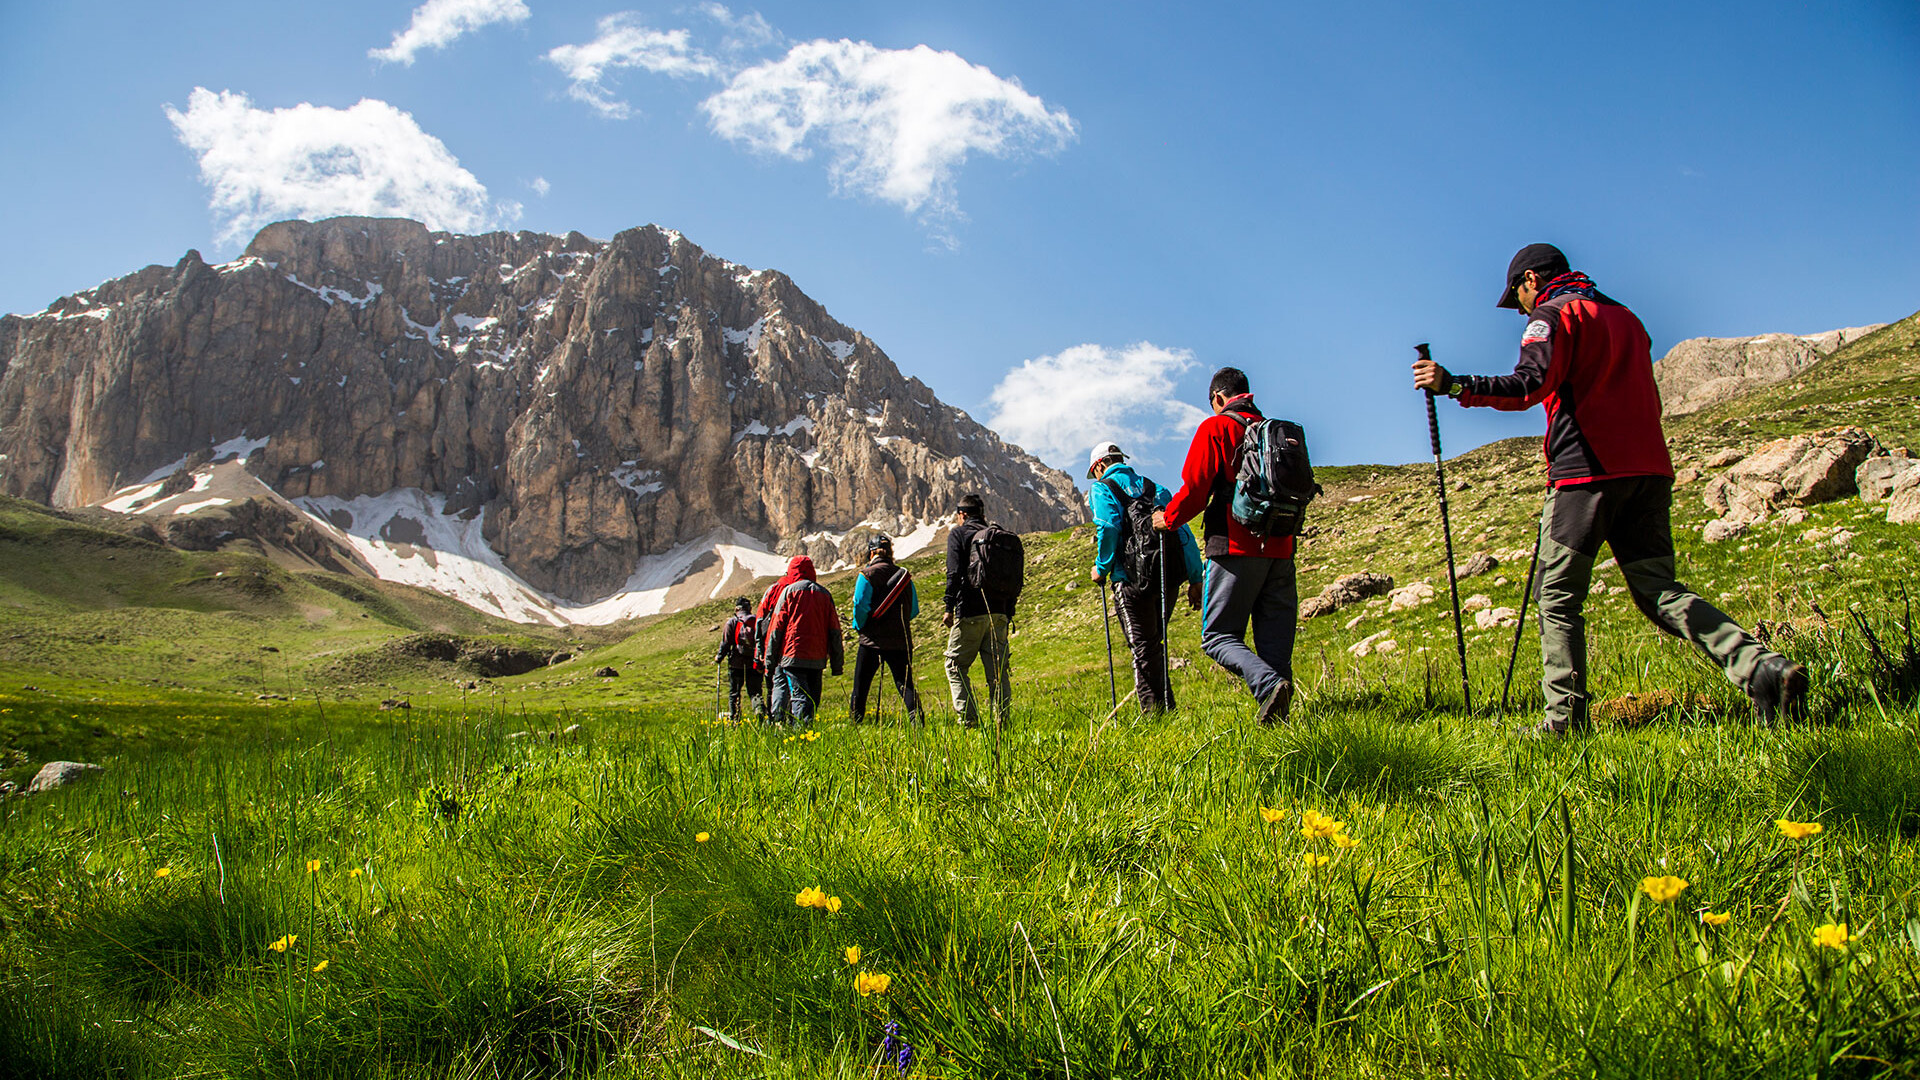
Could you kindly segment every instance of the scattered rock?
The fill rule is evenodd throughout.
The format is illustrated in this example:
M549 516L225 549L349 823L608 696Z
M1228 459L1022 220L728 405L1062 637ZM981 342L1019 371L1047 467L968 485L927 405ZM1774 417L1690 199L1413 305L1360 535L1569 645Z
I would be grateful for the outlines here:
M1825 541L1828 545L1837 548L1846 548L1856 536L1855 532L1844 529L1838 529Z
M1726 448L1713 455L1704 462L1705 466L1711 468L1724 468L1741 460L1745 455L1743 451L1737 448Z
M1847 427L1769 441L1706 486L1703 502L1722 518L1748 522L1763 520L1774 508L1789 504L1808 505L1829 501L1855 493L1855 472L1878 446L1872 435L1860 427Z
M1856 486L1862 499L1868 502L1876 502L1888 499L1906 476L1920 470L1920 461L1910 457L1888 455L1867 458L1856 470L1855 478Z
M268 693L256 694L256 700L269 701L284 701L289 700L286 696L277 694Z
M1500 566L1500 562L1492 553L1485 551L1474 553L1467 562L1456 569L1457 578L1467 578L1482 575L1490 572Z
M1793 525L1801 524L1808 520L1809 514L1805 508L1793 506L1781 510L1777 515L1777 520L1782 523Z
M1887 513L1887 521L1897 524L1920 524L1920 470L1906 472L1891 493Z
M531 737L531 732L523 730L509 733L503 737L509 741L521 740Z
M1169 667L1173 670L1184 670L1191 666L1191 661L1184 657L1172 657L1169 662Z
M1474 618L1476 627L1482 630L1516 625L1518 621L1518 615L1515 609L1505 606L1476 611Z
M618 677L619 672L611 666L603 666L593 673L595 677L604 678L611 678Z
M1327 614L1349 605L1388 593L1393 587L1393 579L1388 575L1369 572L1361 572L1342 576L1322 589L1318 595L1301 603L1298 618L1307 619Z
M1686 467L1677 471L1675 478L1675 485L1691 484L1698 481L1702 475L1700 469L1692 467Z
M272 653L277 653L281 651L275 646L268 645L260 647L261 651Z
M1389 595L1388 611L1395 612L1409 609L1433 600L1435 596L1434 586L1422 580L1392 591Z
M41 793L87 779L105 771L104 767L96 764L65 761L46 762L36 774L27 788L28 794Z
M1347 652L1356 657L1365 657L1376 651L1384 653L1393 651L1398 645L1389 637L1392 631L1383 630L1360 640L1347 648Z
M1613 569L1618 566L1617 557L1610 557L1596 564L1595 571L1605 571Z
M1490 597L1484 594L1475 594L1465 599L1462 604L1462 610L1471 612L1493 608L1493 603Z
M569 737L578 735L581 730L581 724L575 723L561 730L558 734L562 737Z
M390 698L382 701L379 706L381 711L404 710L410 710L410 701Z
M1368 617L1367 612L1362 612L1347 621L1342 627L1346 630L1352 630Z
M1702 539L1708 543L1716 543L1737 537L1747 531L1750 523L1743 521L1737 521L1723 518L1708 522L1703 529Z
M554 652L548 659L547 666L556 666L567 662L573 659L573 654L566 652Z

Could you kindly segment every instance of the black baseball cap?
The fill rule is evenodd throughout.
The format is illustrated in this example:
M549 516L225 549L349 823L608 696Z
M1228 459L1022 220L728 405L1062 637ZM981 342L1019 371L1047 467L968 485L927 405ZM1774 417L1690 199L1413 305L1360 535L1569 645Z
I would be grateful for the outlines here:
M1570 270L1570 265L1565 255L1556 246L1546 243L1535 243L1522 247L1511 260L1507 274L1505 287L1496 307L1518 310L1519 304L1515 295L1517 284L1526 271L1533 270L1544 278Z

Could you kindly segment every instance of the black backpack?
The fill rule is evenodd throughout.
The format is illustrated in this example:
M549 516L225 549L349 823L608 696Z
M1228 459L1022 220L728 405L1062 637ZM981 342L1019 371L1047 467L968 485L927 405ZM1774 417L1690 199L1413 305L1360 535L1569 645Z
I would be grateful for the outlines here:
M1157 506L1157 485L1143 478L1144 489L1140 497L1129 496L1116 481L1109 479L1103 481L1121 505L1120 566L1129 581L1137 588L1155 589L1160 587L1162 570L1184 560L1175 531L1158 532L1153 528L1152 518Z
M1303 428L1292 421L1262 418L1238 413L1227 413L1243 425L1239 449L1239 461L1231 502L1231 516L1256 536L1266 538L1299 535L1308 505L1323 490L1314 480Z
M1024 585L1024 546L1019 536L994 523L987 523L972 535L968 547L967 584L990 599L1010 603L1016 600Z

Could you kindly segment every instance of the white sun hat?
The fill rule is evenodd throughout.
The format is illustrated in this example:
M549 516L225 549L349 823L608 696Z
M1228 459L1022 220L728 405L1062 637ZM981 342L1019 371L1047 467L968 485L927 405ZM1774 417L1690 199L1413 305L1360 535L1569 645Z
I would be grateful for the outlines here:
M1104 461L1115 458L1125 461L1126 457L1117 444L1111 441L1103 441L1096 444L1090 454L1087 475L1089 479L1093 478L1099 465Z

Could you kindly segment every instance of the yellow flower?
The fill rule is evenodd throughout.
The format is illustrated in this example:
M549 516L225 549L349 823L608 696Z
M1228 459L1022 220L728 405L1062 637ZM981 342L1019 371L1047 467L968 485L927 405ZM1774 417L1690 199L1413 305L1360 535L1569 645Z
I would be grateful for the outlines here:
M708 842L710 838L710 834L706 832L698 832L695 836L696 843L703 843Z
M1267 807L1263 805L1259 807L1259 812L1264 821L1269 824L1277 823L1284 815L1284 811L1274 808Z
M356 867L348 870L348 876L351 878L357 878L362 876L363 872L362 868Z
M317 872L321 865L321 860L317 859L312 859L306 862L306 869L309 874Z
M819 731L815 730L810 730L801 737L810 742L817 741L820 737Z
M874 994L887 992L891 980L889 975L882 973L869 973L862 971L857 976L855 985L860 996L864 997Z
M1782 834L1788 839L1797 841L1821 834L1824 830L1823 824L1816 822L1797 822L1784 818L1776 820L1776 824Z
M1838 950L1844 950L1852 939L1847 923L1827 924L1814 929L1814 940L1818 945Z
M160 867L155 870L155 878L165 878L171 875L171 867Z
M836 913L840 910L842 905L841 900L838 896L827 896L823 902L818 905L826 910L830 913Z
M296 935L288 934L270 943L268 948L276 952L284 953L298 940Z
M1344 849L1356 848L1361 842L1344 833L1336 833L1332 838L1334 844L1337 848Z
M1301 818L1302 824L1301 835L1310 839L1317 838L1331 837L1344 830L1346 822L1336 820L1312 810L1303 811Z
M1718 914L1702 911L1699 916L1700 922L1708 926L1717 927L1723 926L1731 919L1731 912Z
M1648 877L1643 880L1641 887L1646 894L1657 903L1668 903L1677 898L1690 884L1677 876L1670 876Z
M859 946L856 945L847 947L844 951L845 962L850 965L858 964L861 958L862 952Z
M317 974L325 971L329 965L329 960L323 959L312 967L312 972Z
M1314 869L1327 864L1330 860L1329 856L1320 855L1310 852L1302 852L1302 858L1304 865L1310 869Z
M825 907L827 898L824 891L817 887L807 887L796 894L796 905L803 907Z
M795 740L793 736L788 736L783 739L783 744L790 743Z

